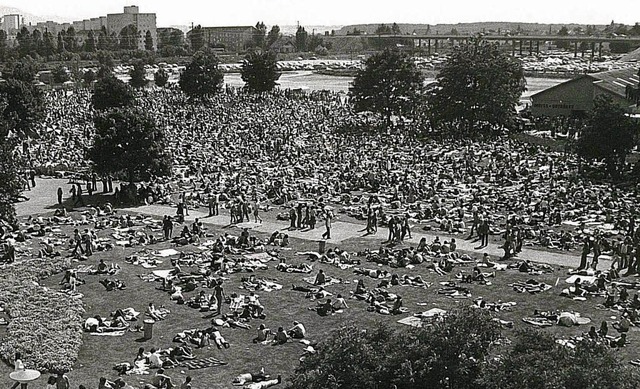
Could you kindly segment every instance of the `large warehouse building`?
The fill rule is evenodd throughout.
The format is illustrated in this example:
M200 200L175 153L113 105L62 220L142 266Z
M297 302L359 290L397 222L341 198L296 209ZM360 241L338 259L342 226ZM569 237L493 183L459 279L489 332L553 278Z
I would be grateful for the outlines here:
M631 113L639 113L638 102L638 92L640 85L640 72L636 67L584 75L542 91L531 96L532 105L530 110L534 116L582 116L592 110L595 98L603 94L611 97L613 101L621 105Z

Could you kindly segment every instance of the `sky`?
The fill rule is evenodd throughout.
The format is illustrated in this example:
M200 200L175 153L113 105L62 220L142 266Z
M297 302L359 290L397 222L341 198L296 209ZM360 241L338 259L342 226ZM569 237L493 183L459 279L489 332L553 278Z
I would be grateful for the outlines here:
M294 25L299 23L304 26L327 25L332 26L365 23L423 23L430 24L486 21L595 24L609 24L613 19L617 23L633 24L640 19L640 1L636 0L536 0L530 1L518 0L383 0L208 0L88 0L0 0L1 5L14 7L35 15L56 15L74 20L78 20L105 15L109 13L120 13L125 5L138 5L141 12L157 13L157 26L200 24L204 26L254 25L259 19L269 25Z

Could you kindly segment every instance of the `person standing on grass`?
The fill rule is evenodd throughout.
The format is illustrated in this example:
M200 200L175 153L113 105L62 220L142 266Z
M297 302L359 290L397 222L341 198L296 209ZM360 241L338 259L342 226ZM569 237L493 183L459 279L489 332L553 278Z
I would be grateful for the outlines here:
M63 190L60 186L57 190L57 196L58 204L61 205L62 205L63 195Z
M216 300L217 313L220 314L223 312L221 310L223 299L227 297L225 296L223 286L222 288L223 280L219 280L215 287L214 288L214 293Z
M254 222L257 223L262 223L263 221L261 217L259 216L259 212L260 200L256 198L253 209L254 218Z
M324 234L321 236L325 239L331 239L331 233L332 221L333 215L329 209L325 214L325 226L326 230Z

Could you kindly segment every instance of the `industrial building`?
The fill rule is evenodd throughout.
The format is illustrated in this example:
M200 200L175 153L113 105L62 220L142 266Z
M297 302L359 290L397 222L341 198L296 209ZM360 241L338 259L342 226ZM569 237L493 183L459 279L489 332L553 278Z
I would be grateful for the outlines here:
M583 116L592 110L596 98L601 95L606 95L611 97L613 101L621 106L630 113L639 113L637 94L640 87L640 71L636 68L628 68L591 74L586 74L537 93L531 96L531 113L535 116L563 116L570 117Z

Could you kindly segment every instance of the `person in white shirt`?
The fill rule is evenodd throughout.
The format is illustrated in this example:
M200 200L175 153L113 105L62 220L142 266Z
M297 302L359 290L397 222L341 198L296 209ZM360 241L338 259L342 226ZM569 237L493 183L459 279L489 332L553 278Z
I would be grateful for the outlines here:
M296 321L293 322L293 327L287 331L287 334L291 337L296 339L300 339L304 338L306 334L306 330L304 326L300 323Z

